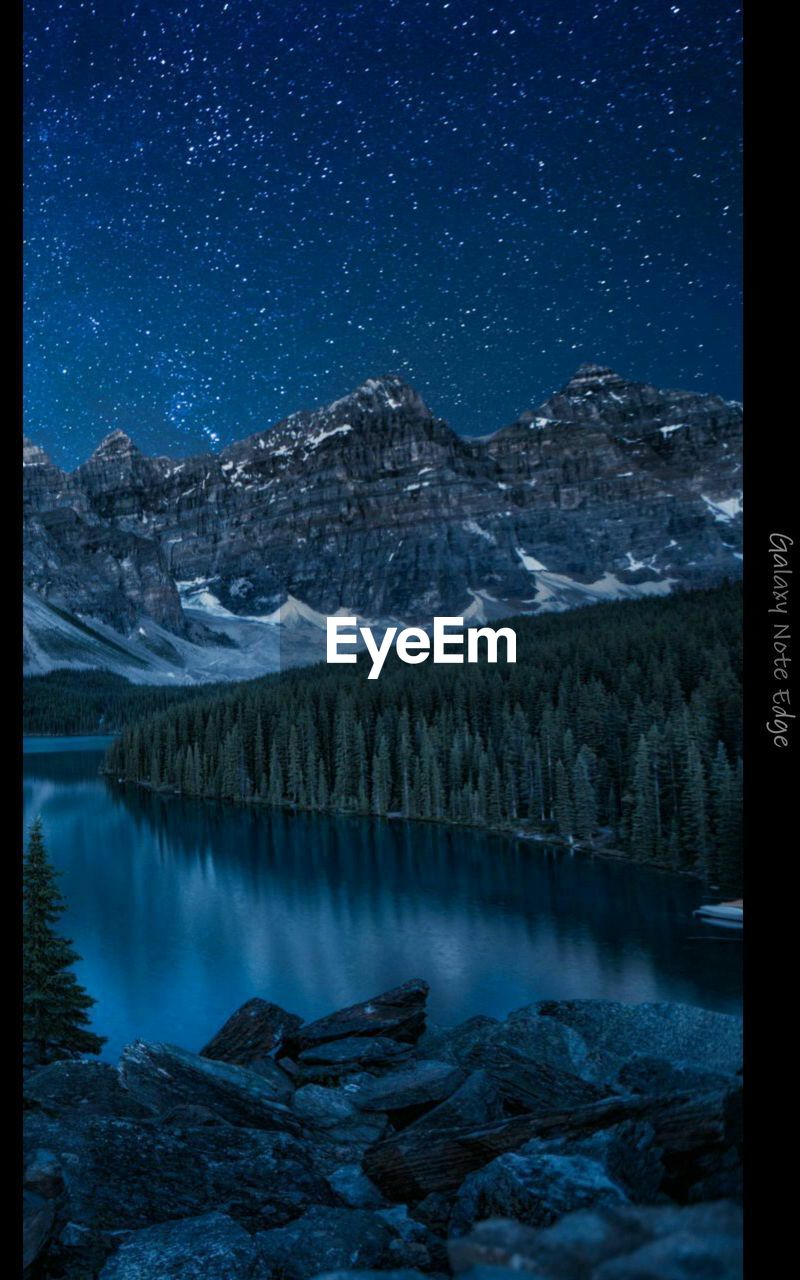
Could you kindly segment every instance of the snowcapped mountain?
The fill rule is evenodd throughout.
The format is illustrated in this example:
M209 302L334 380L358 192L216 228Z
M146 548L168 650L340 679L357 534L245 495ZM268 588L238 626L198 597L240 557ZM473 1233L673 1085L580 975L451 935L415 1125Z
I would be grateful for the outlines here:
M76 627L107 628L140 656L147 679L239 678L323 655L325 615L348 611L368 620L428 623L435 614L463 615L472 621L565 608L604 599L656 594L739 575L741 558L741 405L710 395L658 390L597 365L583 365L560 392L490 436L464 439L431 413L419 393L396 376L369 379L349 395L315 411L302 411L219 452L177 460L145 457L122 431L114 431L74 473L62 472L33 442L24 443L25 581L37 606L27 613L26 662L32 671L66 664L108 666L76 641L65 654L65 615ZM51 639L48 615L60 619Z

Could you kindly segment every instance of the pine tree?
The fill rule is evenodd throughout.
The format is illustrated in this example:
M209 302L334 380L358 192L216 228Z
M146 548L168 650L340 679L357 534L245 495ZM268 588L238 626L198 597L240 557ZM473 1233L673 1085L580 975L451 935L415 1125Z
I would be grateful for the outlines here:
M372 811L381 815L385 814L389 807L391 791L391 765L388 744L385 734L382 730L376 740L376 744L373 756L372 775Z
M711 772L711 808L714 836L714 850L710 870L716 875L722 868L738 870L741 840L741 800L737 793L735 774L728 763L723 742L718 742Z
M655 790L649 742L643 733L639 738L633 782L633 807L630 823L630 840L634 855L645 860L653 860L658 852Z
M27 848L23 860L23 1038L31 1045L39 1064L76 1052L97 1054L106 1039L88 1030L89 1011L95 1002L70 969L80 958L73 948L70 940L57 933L53 927L67 906L57 886L57 873L48 859L44 843L41 820L37 818L31 826Z
M556 764L555 778L556 784L556 820L559 833L572 842L575 832L575 823L574 812L567 773L562 760L559 759Z
M706 795L706 787L701 757L697 746L694 741L690 741L687 754L684 788L681 807L681 830L684 854L687 865L692 866L702 874L709 874L709 857Z
M575 833L580 840L585 841L591 840L597 823L597 804L596 793L592 777L592 773L595 763L593 753L585 744L579 750L573 769L573 786Z

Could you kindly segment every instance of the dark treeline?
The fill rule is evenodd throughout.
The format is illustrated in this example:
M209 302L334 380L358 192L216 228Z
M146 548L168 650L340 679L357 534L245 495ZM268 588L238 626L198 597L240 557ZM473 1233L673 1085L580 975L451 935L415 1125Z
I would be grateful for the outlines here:
M162 710L177 703L190 701L232 687L224 684L179 687L134 685L124 677L104 671L63 669L39 676L26 677L23 682L23 733L29 735L86 735L117 732L137 718Z
M516 666L408 666L391 657L377 682L366 680L368 666L316 667L251 682L210 698L173 708L128 728L108 752L107 770L123 779L191 795L305 808L401 816L505 829L538 829L572 841L613 847L634 858L738 883L741 857L741 588L729 586L649 601L610 603L555 616L516 620L518 659Z

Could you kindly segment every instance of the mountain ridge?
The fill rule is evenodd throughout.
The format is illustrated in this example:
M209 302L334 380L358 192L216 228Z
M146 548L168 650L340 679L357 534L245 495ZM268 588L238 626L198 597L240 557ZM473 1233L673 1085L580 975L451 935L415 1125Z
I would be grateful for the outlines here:
M548 610L618 596L666 593L678 586L703 586L739 574L742 406L717 396L666 390L627 380L604 365L584 363L558 392L487 437L463 437L431 412L421 394L396 374L367 379L347 395L315 410L302 410L217 452L177 458L149 457L120 429L110 432L84 463L64 472L31 439L24 442L25 582L42 600L130 635L144 618L198 645L218 643L221 619L227 623L226 646L236 648L235 621L278 617L290 597L317 617L346 609L366 618L424 623L437 613L484 618Z

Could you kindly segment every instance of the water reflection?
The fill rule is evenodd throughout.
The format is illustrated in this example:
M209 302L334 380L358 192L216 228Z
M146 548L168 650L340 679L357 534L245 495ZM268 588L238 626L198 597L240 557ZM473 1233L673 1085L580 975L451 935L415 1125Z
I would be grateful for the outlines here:
M67 925L83 958L82 977L97 998L96 1025L110 1037L109 1057L131 1038L168 1039L196 1049L239 1002L260 993L309 1018L417 975L431 982L431 1018L447 1024L479 1012L498 1014L540 997L602 996L626 1000L677 999L735 1012L740 1004L740 946L694 923L690 913L703 896L696 883L644 869L434 825L293 815L158 797L99 778L99 752L35 754L25 758L25 813L43 813L46 837L71 904Z

